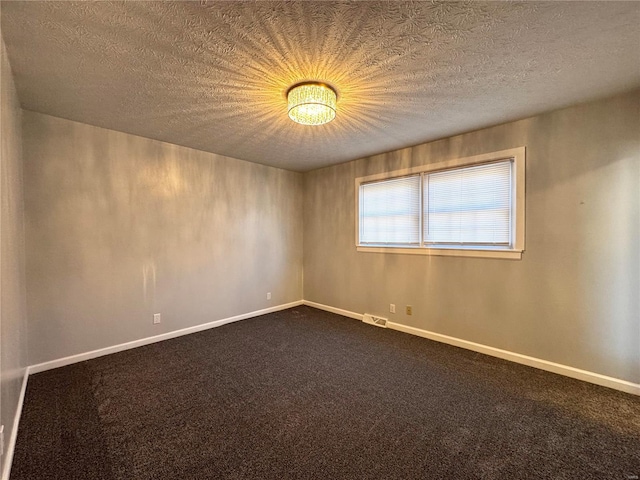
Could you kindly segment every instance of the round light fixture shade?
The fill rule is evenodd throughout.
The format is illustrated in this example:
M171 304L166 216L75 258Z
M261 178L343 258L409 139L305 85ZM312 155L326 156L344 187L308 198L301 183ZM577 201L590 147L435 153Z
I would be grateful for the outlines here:
M337 96L335 90L326 84L315 82L306 82L292 86L287 93L288 107L288 114L291 119L299 124L308 125L321 125L332 121L336 115L336 104Z

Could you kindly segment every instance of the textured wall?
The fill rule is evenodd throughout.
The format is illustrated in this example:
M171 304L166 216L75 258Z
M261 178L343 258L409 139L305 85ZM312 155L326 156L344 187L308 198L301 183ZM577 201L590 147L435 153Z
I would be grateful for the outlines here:
M305 299L361 313L366 312L387 316L395 322L635 382L640 382L640 163L640 90L626 95L592 103L307 173L305 177L304 285ZM520 146L527 147L526 250L521 261L490 259L362 253L355 252L354 177ZM405 316L403 305L413 304L413 317ZM389 303L398 304L398 314L389 314Z
M23 124L25 175L29 362L33 364L302 299L302 176L294 173L26 111ZM162 312L162 325L152 325L152 313ZM265 300L268 290L273 299Z
M5 427L5 438L8 443L12 430L26 362L26 322L24 248L24 222L21 135L21 113L9 63L7 57L3 40L1 47L0 110L0 141L1 145L0 164L0 352L0 411L1 422Z

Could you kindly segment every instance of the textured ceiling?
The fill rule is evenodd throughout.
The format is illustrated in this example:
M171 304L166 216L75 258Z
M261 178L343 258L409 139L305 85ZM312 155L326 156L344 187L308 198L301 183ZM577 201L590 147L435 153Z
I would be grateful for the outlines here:
M2 1L2 29L23 107L73 120L278 167L304 171L516 119L640 86L640 2L247 2L86 2ZM317 127L296 125L287 117L285 92L291 84L304 80L319 80L333 85L338 93L338 115L332 123Z

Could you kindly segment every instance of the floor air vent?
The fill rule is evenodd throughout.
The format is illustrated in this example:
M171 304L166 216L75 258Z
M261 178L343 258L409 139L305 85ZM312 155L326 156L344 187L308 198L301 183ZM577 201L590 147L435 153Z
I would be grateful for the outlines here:
M363 317L363 322L374 325L380 327L386 328L387 326L387 319L382 317L376 316L369 314L365 313Z

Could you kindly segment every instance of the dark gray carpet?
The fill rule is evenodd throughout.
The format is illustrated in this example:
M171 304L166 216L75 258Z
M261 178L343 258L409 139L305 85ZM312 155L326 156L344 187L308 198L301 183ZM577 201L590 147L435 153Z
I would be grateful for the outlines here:
M640 398L483 355L377 327L307 307L299 307L31 376L29 381L12 471L11 480L81 479L86 480L281 479L629 479L640 474Z

